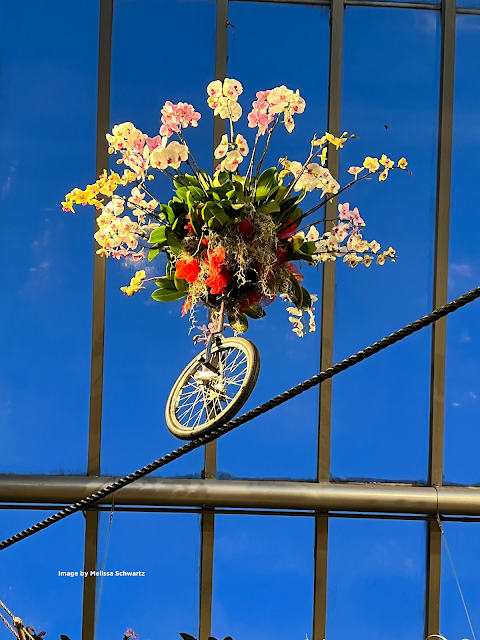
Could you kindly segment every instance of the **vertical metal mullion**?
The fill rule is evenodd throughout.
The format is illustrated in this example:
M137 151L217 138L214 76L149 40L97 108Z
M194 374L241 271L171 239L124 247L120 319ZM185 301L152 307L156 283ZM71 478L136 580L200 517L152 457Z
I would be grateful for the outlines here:
M199 618L199 640L207 640L211 635L213 576L215 515L213 509L203 512L201 518L201 544L200 567L200 595ZM216 0L216 31L215 54L215 79L224 80L227 74L228 44L228 0ZM216 479L216 471L217 441L205 445L203 479ZM218 117L214 117L213 143L212 158L214 149L218 146L225 131L225 121ZM214 159L214 170L216 164Z
M327 128L329 132L339 136L341 132L340 125L343 35L344 0L331 0L328 114ZM328 516L319 514L315 521L314 582L313 640L323 640L326 636L327 578L328 543ZM335 279L335 262L328 262L323 264L321 320L320 370L324 370L333 364L334 311ZM319 395L319 419L318 442L317 477L318 482L330 482L331 413L332 391L332 380L320 384ZM339 152L329 147L328 167L333 176L338 176L339 168ZM336 218L336 207L331 200L326 207L326 218ZM325 222L325 232L332 228L334 222Z
M88 456L87 475L100 476L100 462L103 380L106 278L106 260L94 253L93 291L91 372ZM96 154L96 173L97 177L108 166L109 156L105 135L110 129L110 91L113 0L100 0L99 29L97 109ZM82 631L82 640L93 640L95 631L96 578L92 576L84 580ZM86 514L84 569L89 572L96 570L97 560L98 528L98 512L89 510Z
M447 303L448 287L448 263L452 154L456 16L456 0L442 0L442 25L439 118L435 242L433 297L433 308L437 308ZM446 347L446 319L441 319L432 326L430 422L429 463L429 483L433 485L441 485L443 480L444 416ZM427 553L425 635L440 634L441 533L436 522L428 522L427 527Z

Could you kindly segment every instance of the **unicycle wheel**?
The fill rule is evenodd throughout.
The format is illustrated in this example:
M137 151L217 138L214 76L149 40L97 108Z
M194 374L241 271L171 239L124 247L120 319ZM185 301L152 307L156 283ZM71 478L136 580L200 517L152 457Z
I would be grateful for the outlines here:
M204 365L206 351L202 352L188 364L175 383L167 401L165 417L167 425L172 434L181 439L192 439L218 426L225 424L234 417L246 402L256 383L260 368L260 357L257 347L249 340L235 337L225 339L212 348L210 362L217 371L213 371Z

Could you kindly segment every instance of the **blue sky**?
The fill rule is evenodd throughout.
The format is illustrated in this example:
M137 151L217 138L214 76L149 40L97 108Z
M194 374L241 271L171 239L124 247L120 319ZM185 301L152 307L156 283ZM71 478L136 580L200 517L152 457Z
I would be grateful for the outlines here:
M5 219L0 342L0 426L5 454L0 464L0 473L85 473L88 426L94 211L79 207L75 216L62 212L59 204L68 190L94 181L98 28L98 0L25 1L22 16L13 4L2 0L0 110L0 196ZM369 155L407 156L413 176L395 171L385 183L362 182L343 199L358 207L367 224L364 236L395 247L400 259L383 267L337 267L334 359L344 358L431 310L439 80L440 12L349 6L345 13L341 128L360 136L342 151L340 183L346 183L346 169ZM107 264L107 288L102 473L121 476L178 446L164 425L163 408L174 379L196 351L188 335L188 320L180 318L180 305L155 303L146 291L129 300L120 293L135 269L112 259ZM199 164L210 170L213 123L204 88L214 77L215 2L204 0L115 0L111 109L111 125L128 120L153 136L159 128L159 110L166 100L191 102L203 114L197 129L188 129L188 142ZM424 330L338 377L333 384L332 475L336 478L426 482L427 474L430 355L430 330ZM312 600L313 520L303 517L218 516L212 634L301 640L311 633ZM327 640L422 638L425 524L414 522L333 519L330 529ZM106 570L141 565L148 575L143 582L128 583L103 581L98 637L116 639L130 625L143 639L174 637L178 631L197 632L199 526L196 514L118 514L114 516ZM308 103L291 136L280 130L269 157L273 166L281 155L301 160L313 133L325 132L327 113L329 14L326 8L233 1L230 6L229 75L243 82L242 107L247 111L256 91L283 84L299 90ZM82 566L84 518L81 513L0 554L0 599L55 638L62 632L79 639L82 583L58 578L57 571ZM450 300L479 284L480 264L470 213L477 200L479 93L480 16L458 16L449 284ZM219 441L218 468L226 477L315 479L318 391L313 390ZM448 318L445 435L445 481L463 484L480 483L478 464L480 401L479 301ZM248 335L260 349L263 366L247 409L318 372L319 333L299 339L292 333L281 301L275 302L264 321L252 322ZM478 525L454 523L445 527L473 620L480 620L480 603L476 597ZM470 638L450 569L444 564L441 632L450 639ZM2 539L44 517L47 512L0 511ZM160 471L163 476L199 476L204 462L199 450ZM305 273L308 290L321 294L321 273L312 268ZM103 561L109 515L102 514L100 556ZM170 185L157 178L154 193L169 199ZM1 640L10 632L0 627Z

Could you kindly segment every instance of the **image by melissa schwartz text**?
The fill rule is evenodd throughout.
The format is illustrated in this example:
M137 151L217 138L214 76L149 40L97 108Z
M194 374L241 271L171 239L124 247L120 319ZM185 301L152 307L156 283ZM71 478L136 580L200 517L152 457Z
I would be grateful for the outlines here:
M108 571L99 570L101 571L79 571L58 571L58 577L81 577L85 578L90 577L145 577L146 573L143 571L126 571L122 570Z

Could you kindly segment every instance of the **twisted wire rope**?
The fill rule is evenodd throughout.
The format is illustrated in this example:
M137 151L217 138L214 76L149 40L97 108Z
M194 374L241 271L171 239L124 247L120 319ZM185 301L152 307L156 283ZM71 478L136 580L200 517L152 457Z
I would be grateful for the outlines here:
M480 297L480 287L478 287L450 302L364 349L288 390L227 423L214 429L206 434L198 437L168 454L154 461L140 469L124 477L119 479L87 497L61 510L55 514L20 532L6 539L0 543L0 551L5 549L26 538L77 512L81 511L126 486L196 449L212 441L314 387L377 353L455 311Z
M14 635L18 640L18 635L17 633L6 619L0 612L0 619L4 622L7 627Z
M29 640L33 640L33 638L29 632L23 627L23 623L21 623L19 619L14 616L14 615L3 602L4 601L0 600L0 605L9 616L11 617L15 625L15 620L19 621L22 627L22 630ZM0 618L18 639L19 637L18 631L15 631L8 621L4 617L0 612Z

